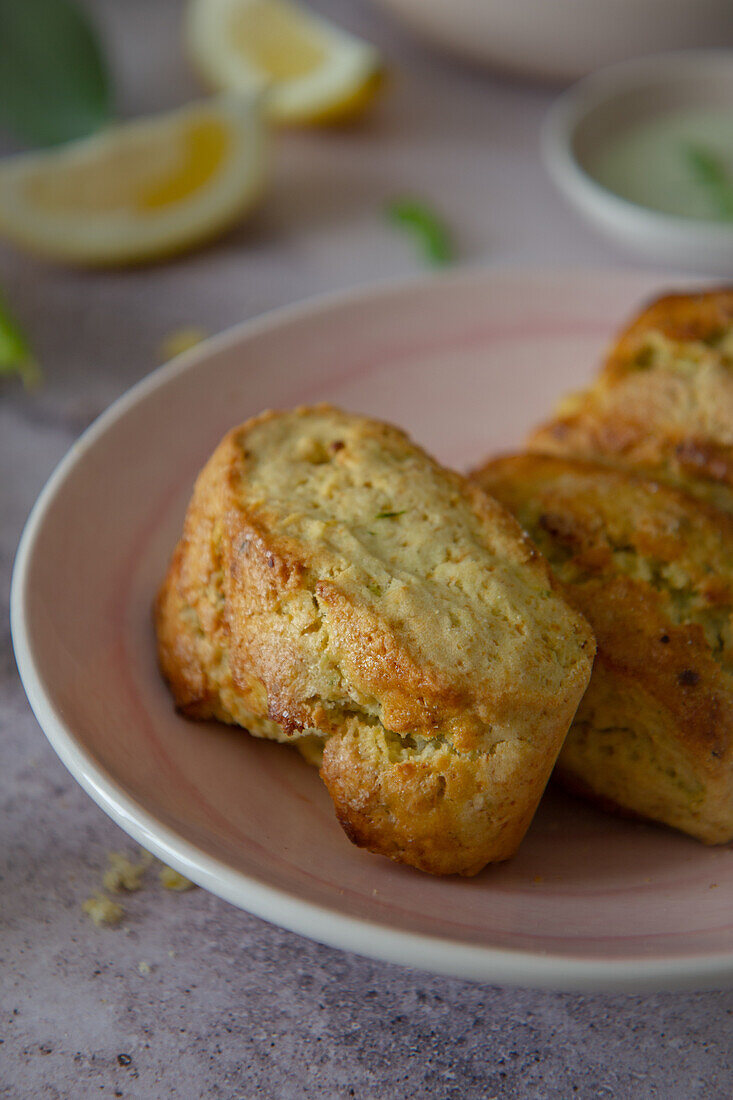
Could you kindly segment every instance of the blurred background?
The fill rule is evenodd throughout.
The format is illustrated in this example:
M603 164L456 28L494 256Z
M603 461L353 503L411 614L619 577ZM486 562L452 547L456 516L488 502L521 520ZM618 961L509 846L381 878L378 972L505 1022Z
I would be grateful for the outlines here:
M13 384L3 386L0 418L15 410L65 426L55 454L108 403L167 354L165 339L183 329L211 332L275 306L321 292L419 271L432 264L413 224L390 215L389 204L406 197L439 222L451 240L449 262L605 266L627 261L620 245L597 238L551 183L542 163L539 134L548 109L566 82L600 65L653 48L731 42L730 4L713 0L633 0L580 4L575 0L459 0L451 4L436 0L316 0L307 7L374 46L384 80L355 120L334 126L274 125L270 140L270 161L262 196L252 210L213 242L170 261L125 269L110 262L101 270L50 263L0 242L0 292L43 370L43 385L29 397ZM108 71L109 118L132 119L175 108L207 94L183 38L187 6L180 0L79 0ZM19 64L16 83L6 74L1 89L4 153L39 144L10 129L19 112L6 109L14 97L38 87L40 107L54 100L56 73L45 88L44 55L64 56L42 18L55 4L44 0L32 25L35 56ZM0 187L0 222L20 223ZM4 0L0 13L32 12L38 0L20 6ZM50 164L44 185L53 192L57 168ZM32 209L24 218L34 226L42 220ZM634 261L654 266L655 255ZM19 429L6 423L2 435ZM38 461L46 473L49 457Z

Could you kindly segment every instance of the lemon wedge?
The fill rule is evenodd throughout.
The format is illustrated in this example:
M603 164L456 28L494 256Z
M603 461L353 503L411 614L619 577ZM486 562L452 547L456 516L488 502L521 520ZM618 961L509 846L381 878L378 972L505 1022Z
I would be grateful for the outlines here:
M289 0L190 0L187 10L185 32L190 59L205 81L216 89L249 92L267 89L266 110L272 121L286 123L317 123L339 121L356 116L370 101L381 80L380 56L372 46Z
M118 124L98 134L49 151L22 154L0 161L0 233L18 245L53 259L82 264L123 264L163 258L210 238L240 218L257 201L264 183L264 127L260 103L253 97L221 96L147 119Z

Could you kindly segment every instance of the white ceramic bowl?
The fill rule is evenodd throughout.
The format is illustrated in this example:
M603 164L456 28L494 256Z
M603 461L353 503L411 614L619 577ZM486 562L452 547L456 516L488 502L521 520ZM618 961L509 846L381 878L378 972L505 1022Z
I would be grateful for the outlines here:
M607 68L583 80L560 96L548 115L543 132L543 152L546 166L558 188L591 225L652 263L662 262L708 274L733 275L733 223L708 222L663 214L623 199L597 182L586 168L598 148L629 124L629 120L642 121L678 108L730 108L733 103L733 51L686 51L639 59Z
M707 46L733 45L733 9L730 0L378 0L381 4L426 38L472 60L542 79L573 80L605 65L652 52Z

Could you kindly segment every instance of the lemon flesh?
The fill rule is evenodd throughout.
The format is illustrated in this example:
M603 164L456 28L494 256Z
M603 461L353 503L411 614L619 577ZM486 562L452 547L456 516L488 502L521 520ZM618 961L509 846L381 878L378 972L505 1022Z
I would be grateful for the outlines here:
M266 111L273 121L287 123L335 121L358 114L366 107L380 84L381 67L377 52L368 44L288 0L191 0L187 11L186 34L189 52L195 65L207 82L221 90L266 91Z
M26 154L0 161L0 233L16 243L51 258L87 264L114 264L156 259L182 250L215 235L243 215L261 194L264 175L263 126L258 102L234 96L217 98L149 119L119 125L97 135L48 152Z
M310 75L324 65L328 57L328 50L314 26L290 5L277 0L249 0L251 2L233 5L230 14L230 29L232 45L253 68L260 71L263 77L274 82L294 80Z

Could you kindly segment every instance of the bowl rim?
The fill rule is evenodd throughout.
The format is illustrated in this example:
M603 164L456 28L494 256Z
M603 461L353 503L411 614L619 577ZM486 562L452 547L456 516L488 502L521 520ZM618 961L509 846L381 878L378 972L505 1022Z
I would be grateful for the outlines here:
M720 253L722 246L733 251L733 222L699 220L661 212L622 197L596 180L586 169L574 151L573 144L578 128L591 111L644 83L650 78L669 81L672 76L682 81L697 73L728 69L733 84L733 49L712 48L700 50L677 50L635 58L604 67L574 83L556 99L545 116L541 132L541 155L548 174L559 191L575 206L596 220L600 217L620 237L644 236L648 242L698 250L702 245Z

